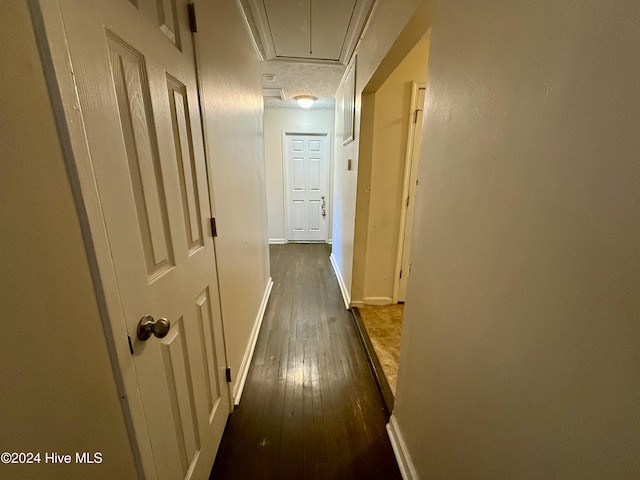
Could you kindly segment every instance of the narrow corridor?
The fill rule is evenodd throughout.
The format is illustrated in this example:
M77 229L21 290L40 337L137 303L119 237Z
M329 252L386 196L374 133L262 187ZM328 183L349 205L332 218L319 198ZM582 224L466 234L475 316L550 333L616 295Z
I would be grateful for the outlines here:
M350 314L345 308L336 279L329 262L330 246L322 244L271 245L271 268L274 285L254 354L240 405L230 418L211 475L211 479L257 480L264 479L326 480L353 479L400 479L400 474L385 430L386 418L381 400Z

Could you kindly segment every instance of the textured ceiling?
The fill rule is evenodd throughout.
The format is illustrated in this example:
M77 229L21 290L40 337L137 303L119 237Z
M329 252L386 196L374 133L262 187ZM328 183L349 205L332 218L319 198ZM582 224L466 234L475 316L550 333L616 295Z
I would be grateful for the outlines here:
M292 98L298 95L313 95L320 100L311 108L332 108L334 104L334 98L346 67L342 65L334 65L278 61L263 62L262 70L264 74L273 74L275 78L274 82L262 81L263 88L279 88L283 90L286 101L273 98L265 98L265 107L278 108L299 108Z

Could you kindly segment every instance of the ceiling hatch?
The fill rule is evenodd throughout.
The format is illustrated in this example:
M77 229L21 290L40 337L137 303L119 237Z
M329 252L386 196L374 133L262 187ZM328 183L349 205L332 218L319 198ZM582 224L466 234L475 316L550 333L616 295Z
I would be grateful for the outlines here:
M346 64L350 59L372 10L374 0L240 0L257 47L264 60L275 60L310 61L337 64Z

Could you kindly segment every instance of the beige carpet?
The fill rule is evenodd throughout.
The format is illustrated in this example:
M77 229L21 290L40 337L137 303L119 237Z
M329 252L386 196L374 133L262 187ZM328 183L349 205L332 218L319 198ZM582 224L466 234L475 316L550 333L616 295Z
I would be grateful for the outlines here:
M404 304L380 306L367 306L359 308L359 311L368 334L393 394L395 395L396 389L399 351Z

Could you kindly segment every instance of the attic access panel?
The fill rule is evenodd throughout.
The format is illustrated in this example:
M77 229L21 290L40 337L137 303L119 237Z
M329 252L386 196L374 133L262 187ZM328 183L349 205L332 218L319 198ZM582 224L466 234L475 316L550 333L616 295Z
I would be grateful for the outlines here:
M346 64L350 58L371 12L374 0L241 0L242 5L257 46L264 60L272 60L276 59L321 62L339 64Z
M266 11L270 27L271 39L274 45L276 57L309 58L338 61L340 56L350 21L356 2L355 0L301 0L265 0Z

